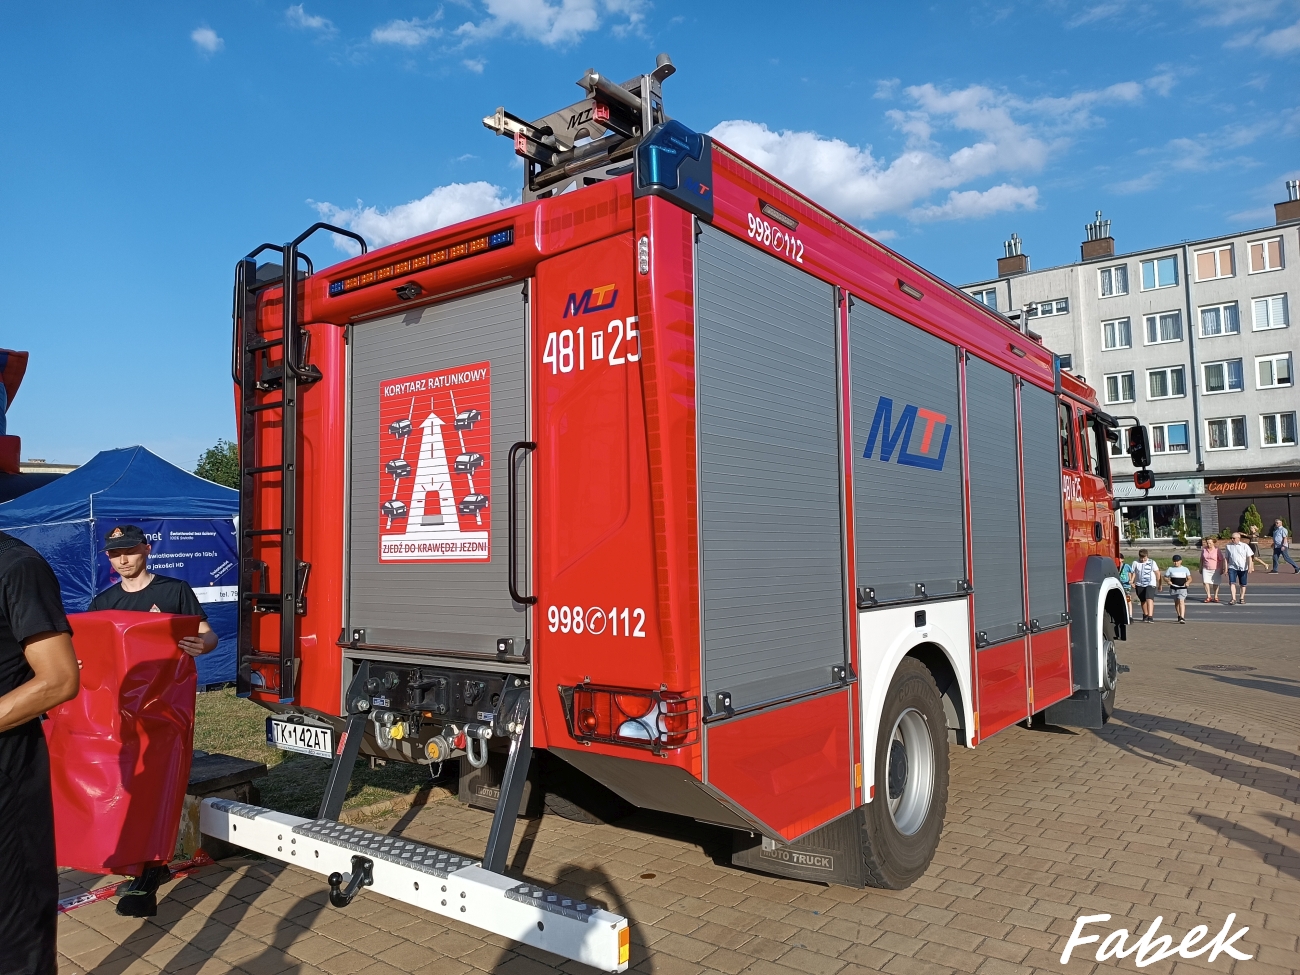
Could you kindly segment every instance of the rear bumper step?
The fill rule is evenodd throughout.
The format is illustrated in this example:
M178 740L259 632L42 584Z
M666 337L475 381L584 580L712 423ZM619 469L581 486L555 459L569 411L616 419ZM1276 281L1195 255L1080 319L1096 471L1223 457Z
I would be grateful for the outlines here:
M354 854L373 860L373 884L370 889L404 903L606 971L621 972L628 968L628 922L625 918L568 897L483 869L477 860L440 849L330 821L305 819L226 799L204 799L200 812L201 833L322 875L351 871Z

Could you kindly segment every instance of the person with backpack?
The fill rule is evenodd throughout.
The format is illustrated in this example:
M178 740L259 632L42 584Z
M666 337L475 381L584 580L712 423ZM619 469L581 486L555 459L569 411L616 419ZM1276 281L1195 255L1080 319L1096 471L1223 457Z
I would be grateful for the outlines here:
M1169 584L1175 603L1177 622L1181 624L1186 624L1186 601L1191 574L1190 570L1182 565L1182 556L1175 553L1172 557L1172 564L1164 575Z
M1132 581L1132 564L1125 562L1121 567L1119 573L1119 577L1126 601L1129 606L1130 617L1132 614L1132 605L1133 600Z
M1200 554L1200 559L1203 585L1205 590L1205 603L1219 602L1218 594L1220 583L1219 571L1222 554L1217 545L1217 540L1211 536L1202 539Z
M1150 559L1147 549L1140 549L1138 555L1138 559L1131 565L1131 575L1137 599L1141 605L1143 613L1142 622L1154 622L1154 602L1161 580L1161 571L1154 561Z

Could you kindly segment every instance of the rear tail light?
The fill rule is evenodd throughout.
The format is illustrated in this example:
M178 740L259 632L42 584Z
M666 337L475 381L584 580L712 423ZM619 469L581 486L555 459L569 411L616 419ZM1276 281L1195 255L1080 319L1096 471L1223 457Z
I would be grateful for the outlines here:
M667 691L644 691L582 684L574 687L561 686L559 690L570 732L575 740L605 742L649 749L657 753L694 744L698 741L698 706L695 698Z

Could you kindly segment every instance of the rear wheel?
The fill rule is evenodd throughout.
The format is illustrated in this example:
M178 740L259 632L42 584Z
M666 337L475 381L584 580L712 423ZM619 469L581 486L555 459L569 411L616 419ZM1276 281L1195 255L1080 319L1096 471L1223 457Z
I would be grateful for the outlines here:
M948 760L946 723L938 689L928 667L910 656L901 662L893 678L881 718L876 745L874 798L861 811L865 876L870 886L892 889L904 889L921 876L929 866L937 847L945 814L948 785Z
M547 812L570 821L591 824L603 824L612 823L629 815L634 807L609 789L562 760L548 755L543 771L544 805Z

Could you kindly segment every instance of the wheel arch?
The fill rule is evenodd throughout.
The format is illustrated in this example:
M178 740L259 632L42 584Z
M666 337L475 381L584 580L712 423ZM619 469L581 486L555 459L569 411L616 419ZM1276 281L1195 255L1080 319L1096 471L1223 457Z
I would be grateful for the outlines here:
M965 703L967 696L963 691L960 677L947 649L935 642L926 642L914 646L905 656L915 658L925 665L934 679L943 705L950 743L966 745L969 740Z

